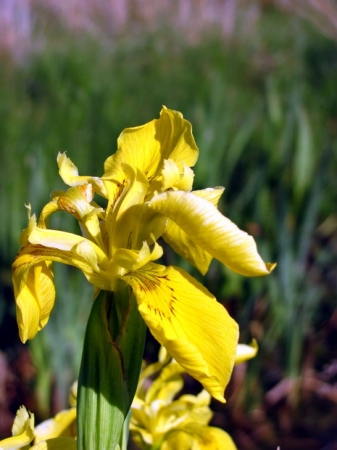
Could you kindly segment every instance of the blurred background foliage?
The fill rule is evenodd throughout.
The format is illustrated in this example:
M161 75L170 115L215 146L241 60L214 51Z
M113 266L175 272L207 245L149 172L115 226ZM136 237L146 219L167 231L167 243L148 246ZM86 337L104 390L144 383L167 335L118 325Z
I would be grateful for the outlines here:
M240 323L242 343L256 337L260 348L258 357L247 365L237 366L227 394L228 402L225 406L214 403L214 423L230 431L240 449L275 449L278 444L283 448L332 449L337 447L336 419L337 409L337 313L336 309L337 217L336 207L337 185L337 7L334 1L246 1L242 0L159 2L134 1L102 2L2 0L0 44L0 194L1 209L0 246L0 416L0 434L8 434L16 408L24 402L41 419L65 407L68 387L77 376L84 330L92 299L92 291L82 274L67 266L56 266L57 302L48 326L26 347L18 342L10 268L19 246L19 235L27 223L27 203L38 215L52 190L65 188L57 171L56 154L65 151L78 167L81 174L102 175L104 160L116 150L116 139L123 128L142 124L158 116L162 105L181 111L192 124L200 155L195 171L195 189L220 185L226 187L220 208L230 219L254 236L265 260L278 262L277 268L271 276L263 279L247 279L229 272L214 260L204 282ZM78 232L69 218L61 213L53 219L52 226ZM195 270L181 261L167 248L166 258L169 263L181 264L196 276ZM149 360L156 357L157 347L149 335L146 356ZM198 388L189 380L190 391Z

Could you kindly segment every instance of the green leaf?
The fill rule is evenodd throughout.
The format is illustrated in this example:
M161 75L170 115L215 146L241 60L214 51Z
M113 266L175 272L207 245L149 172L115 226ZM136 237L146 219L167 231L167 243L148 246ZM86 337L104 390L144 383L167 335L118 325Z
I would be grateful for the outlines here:
M83 450L103 449L110 450L115 450L119 444L123 449L123 423L129 411L137 386L142 361L146 327L138 311L136 300L130 289L121 282L120 287L115 293L102 292L95 301L88 322L85 338L79 379L77 424L78 428L78 449Z
M294 189L296 198L300 200L304 195L308 187L311 185L316 161L313 142L313 137L309 118L307 113L302 107L298 111L298 131L296 151L294 157L294 164L293 168L294 172Z

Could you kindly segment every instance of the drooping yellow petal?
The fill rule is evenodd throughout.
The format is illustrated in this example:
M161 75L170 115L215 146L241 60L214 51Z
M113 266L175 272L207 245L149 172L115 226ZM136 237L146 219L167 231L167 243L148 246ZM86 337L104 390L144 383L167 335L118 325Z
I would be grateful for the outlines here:
M123 277L132 287L138 303L140 313L154 336L187 372L203 384L210 394L224 403L223 393L230 377L234 363L238 336L238 328L236 323L228 314L224 307L217 302L207 289L182 270L175 267L165 267L151 263L137 271L128 273Z
M20 262L20 257L13 263L13 283L16 302L16 312L20 338L23 342L34 337L36 333L44 327L48 321L55 302L55 290L53 273L50 262L45 261L41 261L31 267L30 265L22 266Z
M71 233L53 230L41 229L36 227L31 233L29 237L29 242L32 244L39 245L51 249L60 250L64 255L64 261L60 261L76 266L85 272L86 267L83 266L82 261L86 261L86 266L90 266L89 274L93 271L99 273L102 268L108 268L108 258L104 251L94 243L80 236ZM68 260L73 259L73 264ZM59 261L59 259L53 259L51 260ZM55 255L59 254L56 250Z
M122 174L121 167L122 163L126 163L131 164L143 171L149 180L153 179L156 176L160 175L165 159L171 159L177 162L181 162L189 166L193 166L198 158L198 149L192 134L192 128L190 122L184 119L181 113L163 107L161 111L159 119L155 119L144 125L132 128L125 129L118 138L118 148L117 152L106 160L104 165L105 175L120 182L122 181Z
M12 267L13 273L13 279L16 284L20 281L24 283L28 274L28 270L34 265L44 261L52 261L70 265L79 268L84 274L90 283L102 290L109 290L110 286L109 275L105 272L106 266L106 260L100 260L101 254L93 253L94 244L81 237L81 241L72 250L65 250L56 248L29 244L22 249L15 260Z
M186 232L178 225L174 221L169 220L163 234L164 239L176 252L193 265L204 275L207 271L210 263L212 259L212 255L206 251L194 241L194 236ZM217 188L209 188L198 191L193 191L192 194L205 199L216 207L218 203L219 199L223 192L224 188L219 187Z
M81 237L79 243L69 250L66 250L38 245L29 244L22 248L15 260L12 267L12 277L16 302L17 314L20 336L21 340L24 342L28 339L32 339L38 331L46 325L53 307L55 298L55 291L53 278L53 274L51 270L50 261L58 262L71 265L79 268L93 285L100 289L109 290L111 287L111 280L105 270L105 260L99 260L102 255L102 251L97 255L94 251L97 246ZM63 244L69 244L69 238ZM50 230L39 230L46 233Z
M257 340L253 339L250 345L242 344L238 344L237 349L236 355L235 364L239 364L255 357L258 351L258 347Z
M12 431L13 436L9 438L0 441L0 450L17 450L27 446L33 441L34 437L34 415L27 410L23 405L18 410L13 424Z
M276 264L264 263L257 251L256 244L253 238L245 232L241 230L232 222L218 211L217 208L208 201L191 193L179 191L174 192L172 191L159 194L147 203L148 207L164 215L174 222L186 233L193 237L194 242L233 271L246 276L257 276L269 274Z
M61 436L75 437L76 433L76 408L74 407L68 410L64 410L60 412L53 418L47 420L41 423L35 427L35 443L54 438Z

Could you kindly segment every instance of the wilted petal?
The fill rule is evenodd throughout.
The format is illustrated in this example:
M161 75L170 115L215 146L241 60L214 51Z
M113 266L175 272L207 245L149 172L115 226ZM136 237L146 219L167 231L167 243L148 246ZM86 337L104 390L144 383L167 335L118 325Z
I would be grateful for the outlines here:
M232 222L221 214L213 204L206 200L191 193L179 191L175 192L170 191L158 195L146 204L151 208L167 217L177 224L184 232L193 237L194 242L204 250L217 259L232 270L246 276L256 276L269 274L276 264L264 263L257 251L256 244L253 238L245 232L241 230Z
M204 385L210 394L219 400L225 402L223 394L230 377L234 363L238 336L238 327L222 305L217 302L207 289L182 270L175 267L165 267L151 263L135 272L128 273L123 277L132 287L138 303L141 314L155 338L166 347L171 356L191 375Z

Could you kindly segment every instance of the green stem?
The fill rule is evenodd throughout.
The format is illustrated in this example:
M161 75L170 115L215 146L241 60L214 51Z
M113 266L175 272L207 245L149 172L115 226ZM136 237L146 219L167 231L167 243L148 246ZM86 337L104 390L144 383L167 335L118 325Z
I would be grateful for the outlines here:
M142 361L146 329L145 325L138 311L136 299L128 286L121 282L115 292L102 292L94 302L88 323L84 342L78 389L77 423L78 431L78 450L114 450L118 448L117 444L125 445L124 440L123 425L128 413L137 387Z

